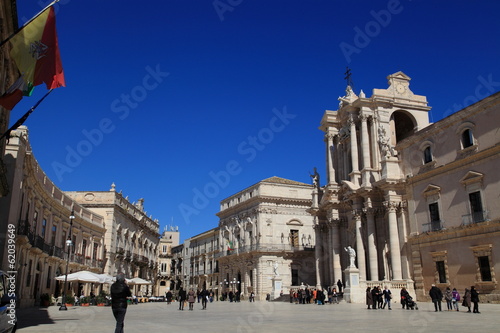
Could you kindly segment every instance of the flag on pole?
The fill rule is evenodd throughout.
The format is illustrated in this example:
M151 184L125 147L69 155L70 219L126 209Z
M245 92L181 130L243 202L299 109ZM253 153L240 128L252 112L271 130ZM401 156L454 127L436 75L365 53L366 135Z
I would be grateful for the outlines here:
M0 105L4 107L4 108L8 110L12 110L15 106L22 98L24 96L30 96L32 92L32 88L30 90L24 80L24 76L20 76L14 83L0 98Z
M45 83L48 89L53 89L58 87L65 86L64 75L59 50L56 29L55 15L54 8L51 6L28 24L10 40L12 46L11 55L23 77L28 89L35 86Z
M231 241L230 242L228 238L227 240L227 250L229 251L233 250L233 245Z

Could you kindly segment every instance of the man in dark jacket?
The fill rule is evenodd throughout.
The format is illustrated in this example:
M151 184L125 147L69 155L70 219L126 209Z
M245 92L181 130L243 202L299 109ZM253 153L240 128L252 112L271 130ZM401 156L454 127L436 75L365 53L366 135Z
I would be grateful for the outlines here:
M435 312L439 311L443 311L441 309L441 304L443 296L443 295L440 289L438 288L433 284L429 292L429 296L430 296L435 307Z
M116 277L116 281L112 284L110 292L111 292L111 302L113 314L116 320L116 324L115 333L123 333L124 321L125 316L127 308L127 298L131 296L131 292L125 281L124 273L118 273Z

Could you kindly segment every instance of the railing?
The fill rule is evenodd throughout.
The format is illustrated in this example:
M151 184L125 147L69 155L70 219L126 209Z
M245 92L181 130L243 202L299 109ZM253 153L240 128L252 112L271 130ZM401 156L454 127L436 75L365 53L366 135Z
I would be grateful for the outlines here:
M463 215L462 218L462 225L468 225L485 221L489 220L489 212L487 211L478 211L480 212L475 212L471 214Z
M440 220L435 220L437 221L432 221L428 223L422 225L423 229L423 232L431 232L438 231L444 229L444 222Z
M227 250L225 251L226 255L230 255L234 254L245 253L253 251L264 252L289 252L310 251L314 251L315 246L304 245L298 246L293 246L289 244L270 244L254 244L246 246L241 246L235 249ZM215 256L220 257L221 255Z

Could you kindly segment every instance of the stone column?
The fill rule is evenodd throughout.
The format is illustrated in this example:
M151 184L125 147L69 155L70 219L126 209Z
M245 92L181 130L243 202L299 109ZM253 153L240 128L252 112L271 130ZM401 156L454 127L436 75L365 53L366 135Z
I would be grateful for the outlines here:
M378 268L378 262L376 245L375 222L375 217L374 210L371 206L371 203L368 203L364 209L366 214L367 220L367 235L368 233L367 242L369 262L370 275L371 281L379 281Z
M320 232L320 228L318 224L318 217L314 215L314 225L313 227L315 231L315 259L316 281L316 288L320 289L322 284L321 282L320 271L320 259L321 255L320 251L319 242L321 238Z
M398 230L400 230L399 236L400 242L401 257L402 267L402 276L405 280L410 278L409 263L407 252L407 238L406 215L406 201L402 201L399 206L398 215L399 213L398 224Z
M389 236L390 248L391 259L392 275L392 280L402 280L402 271L401 262L400 245L399 236L396 211L398 203L394 201L385 201L384 204L388 211Z
M350 120L349 118L350 128L350 132L351 154L352 167L351 176L351 182L355 184L359 184L358 179L359 170L358 153L357 139L355 123L352 114Z
M340 237L340 220L332 220L331 235L331 240L333 247L332 255L333 263L333 285L335 286L338 279L342 280L342 273L340 257L341 248Z
M365 251L363 241L362 233L362 229L361 210L353 210L353 217L355 221L356 241L356 253L358 261L359 276L360 280L366 280L366 266Z
M369 134L368 136L367 118L368 118L365 114L360 115L361 125L361 144L363 163L363 169L364 171L362 177L362 184L365 186L369 186L370 174L369 168L371 168L370 157Z
M333 135L331 134L327 134L325 135L326 139L327 150L326 154L327 158L327 166L328 184L332 183L336 183L335 178L335 169L333 163L333 157L332 150L334 146L333 139Z

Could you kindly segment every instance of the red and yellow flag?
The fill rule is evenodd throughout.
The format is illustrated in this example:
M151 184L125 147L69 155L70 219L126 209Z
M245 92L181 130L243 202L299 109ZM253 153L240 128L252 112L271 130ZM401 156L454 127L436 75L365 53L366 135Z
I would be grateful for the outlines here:
M58 44L54 8L50 7L42 13L25 27L11 39L12 49L10 55L14 60L26 83L30 87L37 86L45 82L47 89L53 89L58 87L65 86L64 76Z

